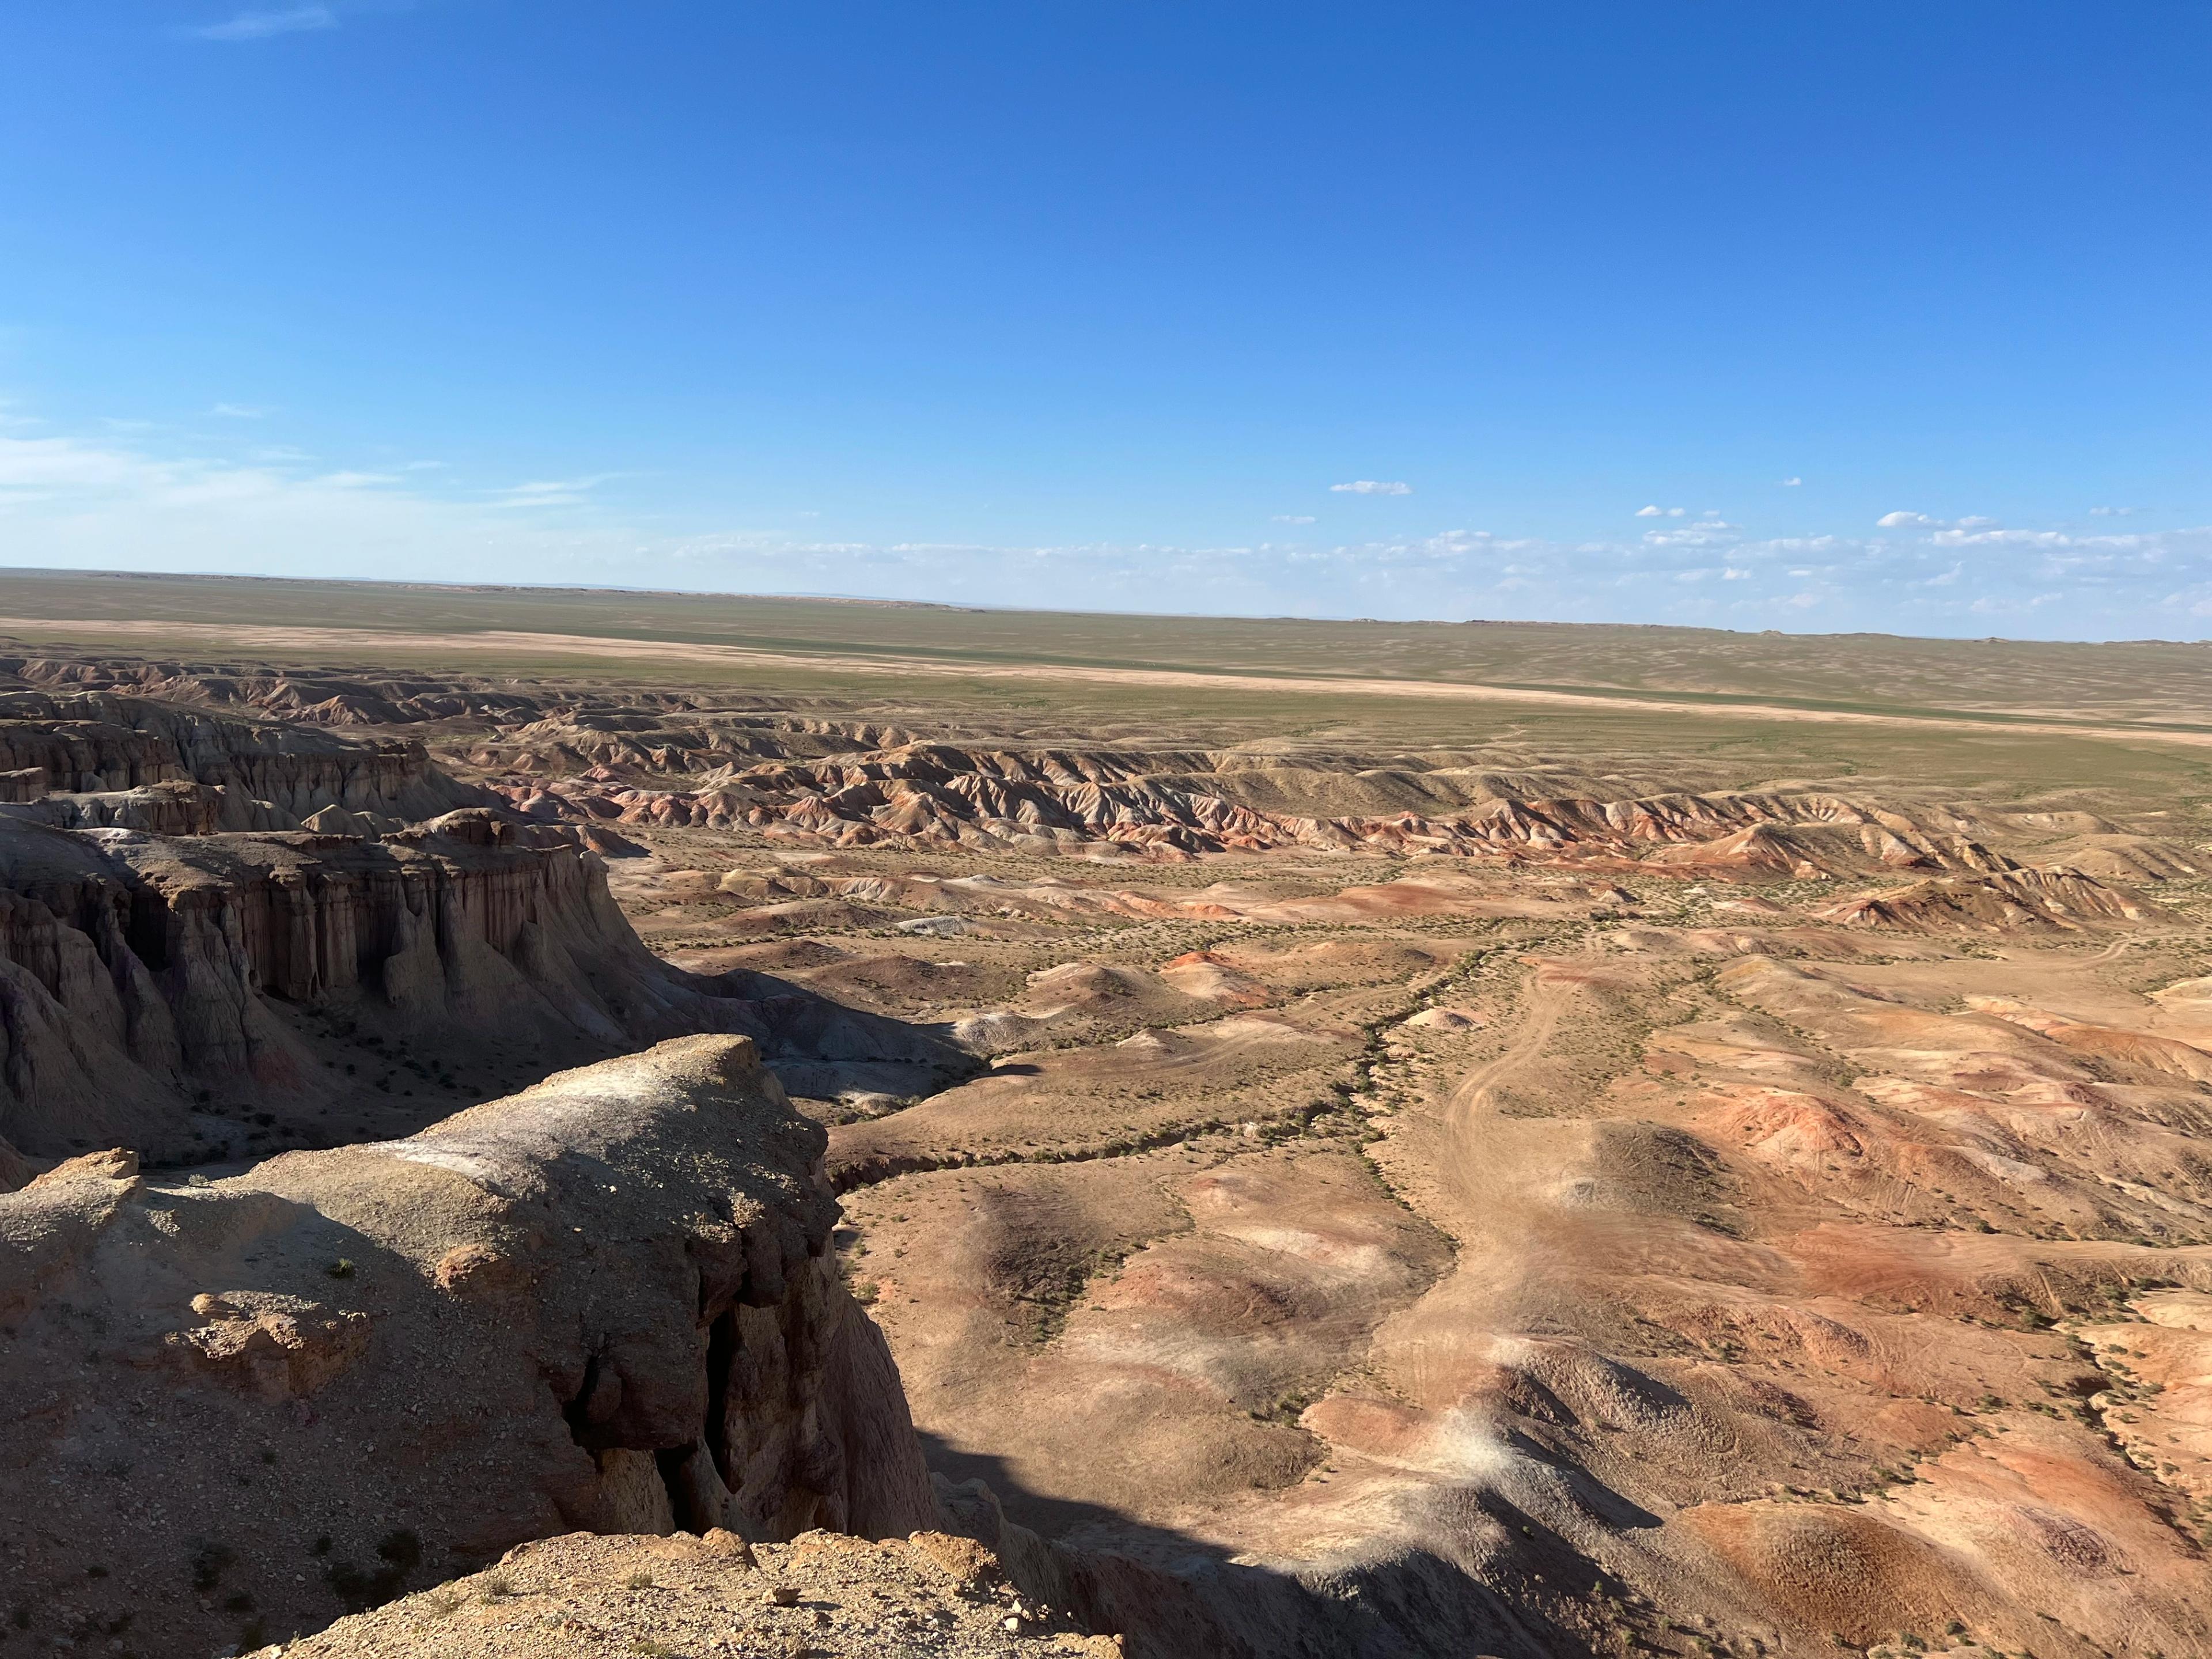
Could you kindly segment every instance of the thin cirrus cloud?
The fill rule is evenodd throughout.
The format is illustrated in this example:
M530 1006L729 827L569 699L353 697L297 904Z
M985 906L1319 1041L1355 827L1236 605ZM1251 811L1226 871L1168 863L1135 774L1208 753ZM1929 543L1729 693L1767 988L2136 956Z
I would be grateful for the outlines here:
M1788 488L1796 488L1802 487L1803 481L1801 476L1792 476L1778 481L1778 487Z
M578 505L589 501L589 492L618 475L611 472L573 479L532 481L493 492L492 506L502 508L526 508Z
M1686 509L1679 507L1662 507L1656 504L1648 504L1636 511L1634 516L1640 518L1673 517L1679 518L1686 515Z
M263 419L270 412L265 408L225 402L218 402L210 406L206 412L212 416L230 419Z
M1899 510L1886 514L1876 520L1876 527L1884 529L1923 528L1942 531L1982 531L1994 526L1997 521L1994 519L1984 516L1969 515L1954 520L1944 520L1917 512Z
M286 34L337 28L338 18L328 5L306 4L281 9L241 12L227 21L191 28L187 33L198 39L225 42L241 42L257 40Z
M1316 521L1314 515L1288 514L1277 514L1273 516L1271 521L1278 524L1298 526L1310 525Z
M1331 492L1370 495L1407 496L1413 493L1411 484L1401 481L1381 481L1364 479L1330 485Z

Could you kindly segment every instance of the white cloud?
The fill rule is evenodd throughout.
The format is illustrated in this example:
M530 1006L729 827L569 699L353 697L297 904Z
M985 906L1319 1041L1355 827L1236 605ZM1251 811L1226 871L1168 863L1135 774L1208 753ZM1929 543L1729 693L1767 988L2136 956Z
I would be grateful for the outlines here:
M2094 517L2124 517L2132 515L2139 509L2130 507L2097 506L2088 509L2089 515Z
M1990 529L1999 521L1988 516L1967 515L1954 520L1941 520L1921 513L1899 511L1885 514L1877 520L1877 527L1890 529L1901 528L1925 528L1942 532L1978 532Z
M1656 504L1649 504L1637 510L1635 516L1641 518L1654 518L1662 516L1664 510Z
M502 508L522 508L577 505L586 501L590 491L618 475L606 472L579 478L528 482L494 492L494 505Z
M1937 546L2002 545L2063 547L2084 544L2062 532L1990 528L1969 528L1968 526L1987 526L1990 520L1961 520L1958 526L1937 530L1929 538L1931 544Z
M1794 488L1802 487L1803 481L1802 477L1793 476L1778 481L1778 487Z
M200 39L228 42L250 41L288 33L331 29L338 26L338 18L327 4L304 4L281 10L241 12L227 21L199 27L186 32Z
M1329 544L1312 538L1230 545L1095 543L1035 545L811 539L787 517L748 526L684 522L672 501L633 520L597 485L613 474L543 476L500 492L471 491L392 462L347 469L343 457L299 464L179 452L184 434L120 438L89 423L80 435L0 429L0 546L14 566L646 586L730 592L811 592L1018 606L1219 613L1680 623L1743 629L1777 626L1986 635L1996 625L2023 638L2212 635L2212 526L2109 534L1998 526L1753 539L1723 521L1664 518L1638 534L1568 541L1460 529Z
M1739 526L1715 519L1705 519L1687 525L1646 531L1641 538L1642 544L1650 547L1705 547L1733 544Z
M1332 492L1372 495L1407 496L1413 493L1411 485L1404 482L1389 482L1371 480L1358 480L1352 482L1330 485Z
M1537 544L1528 541L1499 542L1486 531L1452 530L1442 532L1419 544L1419 551L1431 556L1453 556L1480 551L1514 550L1528 548Z
M1316 522L1315 515L1278 514L1272 517L1271 521L1279 524L1301 526L1312 524Z
M270 411L264 408L218 401L206 411L210 416L231 419L258 419L265 417Z

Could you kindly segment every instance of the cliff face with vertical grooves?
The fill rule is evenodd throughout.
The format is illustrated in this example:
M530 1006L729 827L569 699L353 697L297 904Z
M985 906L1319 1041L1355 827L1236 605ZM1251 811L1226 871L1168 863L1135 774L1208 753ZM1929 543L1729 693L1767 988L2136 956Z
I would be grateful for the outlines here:
M750 1003L667 968L642 947L610 899L598 858L572 847L520 845L509 826L479 811L464 811L380 840L297 833L169 839L127 831L73 832L0 819L0 1137L31 1155L58 1156L97 1145L125 1144L161 1158L206 1148L210 1127L192 1116L202 1105L292 1113L374 1091L355 1062L337 1063L323 1012L337 1008L380 1048L389 1041L536 1038L551 1056L590 1054L684 1030L767 1031Z
M746 1039L705 1036L564 1074L394 1141L283 1156L215 1183L150 1184L124 1152L74 1158L0 1202L0 1394L39 1408L0 1414L0 1465L40 1508L8 1517L18 1598L35 1607L40 1638L76 1641L125 1628L138 1652L204 1652L319 1626L352 1608L483 1564L520 1540L577 1529L657 1532L720 1527L761 1540L821 1527L881 1538L938 1524L936 1508L889 1350L840 1284L829 1245L836 1208L821 1170L823 1132L793 1112Z
M319 728L220 715L141 698L97 692L64 695L24 692L0 696L0 771L9 781L1 795L27 810L22 815L64 827L120 826L169 834L310 827L390 830L465 805L485 805L492 798L434 768L421 744L407 739L352 740ZM311 826L319 815L334 815L343 822Z

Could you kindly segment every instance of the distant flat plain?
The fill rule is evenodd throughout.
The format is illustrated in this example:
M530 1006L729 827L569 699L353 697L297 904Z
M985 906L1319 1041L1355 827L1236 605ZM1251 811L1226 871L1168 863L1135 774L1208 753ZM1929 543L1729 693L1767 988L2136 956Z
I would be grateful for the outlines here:
M1527 623L1403 623L1016 611L872 601L597 589L399 584L17 569L0 572L0 636L32 653L43 647L266 665L343 665L372 676L420 670L545 680L621 672L635 682L730 687L781 700L892 714L905 705L1029 716L1043 730L1062 721L1138 727L1352 744L1519 744L1534 750L1696 754L1747 787L1777 779L1863 777L2085 785L2135 799L2212 796L2212 645L2171 641L2065 643Z
M0 574L0 626L20 637L58 637L82 623L187 624L175 636L206 640L204 628L368 631L403 647L408 636L503 635L501 653L570 655L586 640L717 647L816 664L846 657L965 669L1030 667L1413 682L1605 697L1656 697L1682 705L1745 703L1887 715L1971 716L2212 729L2212 645L2160 641L2100 643L1936 640L1886 635L1791 635L1662 627L1484 622L1403 623L996 611L887 602L611 590L471 586L10 570Z

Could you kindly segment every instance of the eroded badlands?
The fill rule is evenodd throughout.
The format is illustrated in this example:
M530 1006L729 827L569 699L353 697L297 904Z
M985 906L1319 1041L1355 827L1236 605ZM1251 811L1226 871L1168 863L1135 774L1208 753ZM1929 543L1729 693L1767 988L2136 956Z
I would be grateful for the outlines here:
M1747 777L1706 756L1206 731L608 686L25 656L4 662L7 1089L0 1120L9 1457L15 1642L154 1655L277 1640L405 1592L297 1649L319 1654L1108 1651L1144 1656L1971 1653L2212 1655L2212 863L2193 804L2045 778Z

